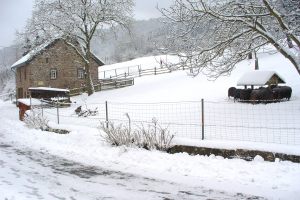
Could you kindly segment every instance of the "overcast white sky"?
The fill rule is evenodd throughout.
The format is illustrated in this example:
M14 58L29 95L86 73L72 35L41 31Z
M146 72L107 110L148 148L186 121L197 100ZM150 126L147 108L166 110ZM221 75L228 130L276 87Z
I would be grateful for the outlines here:
M30 17L33 5L34 0L0 0L0 25L1 29L0 36L0 50L4 46L8 46L12 44L15 37L15 32L18 30L22 30L25 24L27 19ZM158 17L161 15L157 10L156 7L157 4L160 7L168 7L172 2L172 0L136 0L135 15L135 19L146 19Z

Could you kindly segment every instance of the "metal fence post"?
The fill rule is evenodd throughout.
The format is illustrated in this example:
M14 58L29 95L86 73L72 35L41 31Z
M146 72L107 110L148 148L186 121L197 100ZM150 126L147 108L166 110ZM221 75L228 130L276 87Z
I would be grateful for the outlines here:
M59 107L58 98L57 100L57 121L59 125Z
M204 99L201 99L201 120L202 124L201 122L202 132L202 140L204 140Z
M30 94L30 109L32 109L32 98Z
M105 101L105 105L106 115L106 119L105 124L106 122L106 128L108 128L108 103L109 102Z
M41 107L42 113L42 117L44 117L43 106L43 102L41 98Z

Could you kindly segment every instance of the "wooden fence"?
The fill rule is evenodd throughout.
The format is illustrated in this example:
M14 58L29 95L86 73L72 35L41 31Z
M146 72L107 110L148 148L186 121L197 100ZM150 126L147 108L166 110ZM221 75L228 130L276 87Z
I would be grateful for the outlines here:
M180 70L184 70L191 69L187 66L183 65L180 64L182 63L177 63L179 64L174 64L170 66L165 66L157 67L146 69L142 69L140 65L133 66L121 68L114 69L110 70L106 70L101 72L102 73L104 78L115 79L120 79L135 78L143 76L152 75L157 75L161 74L170 73L173 71Z
M95 84L94 87L95 91L101 91L108 90L125 87L134 85L134 79L132 78L124 78L122 79L100 79L98 82L98 84ZM82 87L78 88L75 88L70 90L70 96L74 96L82 94L82 93L87 91L86 88L87 87Z

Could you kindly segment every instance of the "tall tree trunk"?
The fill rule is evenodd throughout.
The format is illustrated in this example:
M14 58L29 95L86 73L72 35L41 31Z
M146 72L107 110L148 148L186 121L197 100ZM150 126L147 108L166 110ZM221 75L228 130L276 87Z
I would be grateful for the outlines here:
M252 53L251 51L248 55L248 59L252 59L253 57L252 58Z
M254 54L255 58L255 70L259 70L259 67L258 58L255 50Z
M86 75L85 80L86 84L86 88L89 96L93 94L94 92L94 87L92 78L90 70L90 66L91 54L88 48L86 51L86 61L87 61L89 62L85 62L85 71Z

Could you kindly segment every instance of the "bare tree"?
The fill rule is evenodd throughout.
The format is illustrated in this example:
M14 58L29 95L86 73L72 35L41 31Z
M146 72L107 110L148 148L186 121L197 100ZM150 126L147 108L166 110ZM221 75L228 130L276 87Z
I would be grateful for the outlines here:
M271 2L268 0L232 0L220 1L198 0L176 0L173 6L167 9L160 10L168 19L172 24L173 30L166 45L178 46L176 52L182 59L184 64L193 67L192 73L196 75L201 72L206 74L211 78L216 78L222 75L230 74L236 64L247 57L249 53L257 52L262 47L268 44L273 46L292 63L300 76L300 41L296 34L299 33L299 9L293 0L288 0L290 3L285 8L280 4L281 0L275 0ZM297 12L290 12L290 16L283 15L279 12L288 10L292 10ZM291 49L287 48L287 41L290 45Z
M11 70L10 67L19 57L19 52L20 50L18 46L14 45L15 46L6 47L2 49L0 49L0 93L6 93L10 92L14 90L13 84L11 83L14 83L14 78L15 78L14 74Z
M92 56L91 51L91 42L96 33L100 33L103 29L117 25L121 25L125 27L129 24L132 18L132 10L134 5L133 0L36 0L32 17L26 28L24 38L30 40L35 41L28 46L31 48L50 39L59 37L63 38L66 43L67 44L72 47L81 58L85 66L86 79L86 83L89 95L91 95L94 91L93 83L90 72L90 61Z

